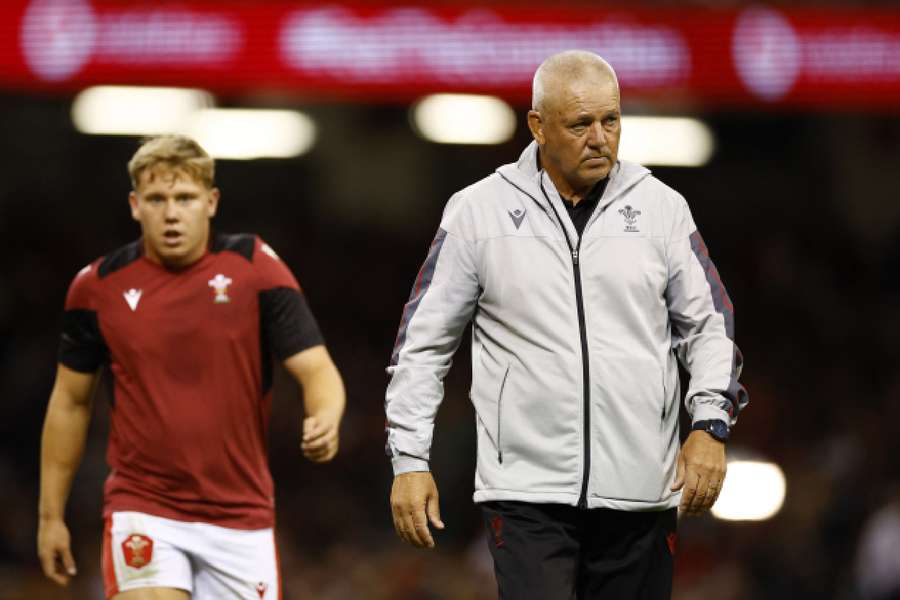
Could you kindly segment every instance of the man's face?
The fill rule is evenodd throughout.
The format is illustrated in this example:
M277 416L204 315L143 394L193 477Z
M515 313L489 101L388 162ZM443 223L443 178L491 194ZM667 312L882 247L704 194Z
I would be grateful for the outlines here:
M146 170L141 173L137 188L129 197L132 217L141 224L146 254L152 260L168 267L185 267L200 259L204 254L209 238L210 220L215 214L219 198L219 189L207 187L184 171L160 166Z
M560 84L555 90L548 90L541 112L530 111L528 117L529 126L540 147L543 165L565 196L577 195L582 197L599 181L607 177L617 159L621 127L621 114L618 88L615 83L601 75L584 77Z

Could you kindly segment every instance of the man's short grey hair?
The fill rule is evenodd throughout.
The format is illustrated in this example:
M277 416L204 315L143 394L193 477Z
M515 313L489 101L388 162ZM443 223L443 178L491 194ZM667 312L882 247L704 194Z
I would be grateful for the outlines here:
M600 56L592 52L581 50L569 50L552 55L543 61L536 71L533 79L532 98L532 109L541 112L549 88L557 81L575 79L582 76L587 72L591 71L607 76L618 87L617 77L611 65Z

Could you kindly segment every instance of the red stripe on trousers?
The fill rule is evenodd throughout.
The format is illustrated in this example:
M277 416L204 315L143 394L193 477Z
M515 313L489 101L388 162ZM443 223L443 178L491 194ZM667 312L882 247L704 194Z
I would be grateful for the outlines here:
M275 555L275 559L276 569L278 584L278 600L283 600L283 590L280 561L278 550L277 541L275 537L274 528L273 529L272 535L273 537L273 543Z

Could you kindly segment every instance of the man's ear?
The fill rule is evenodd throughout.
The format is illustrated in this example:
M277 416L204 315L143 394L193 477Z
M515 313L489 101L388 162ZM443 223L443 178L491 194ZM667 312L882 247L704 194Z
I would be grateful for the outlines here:
M134 221L140 221L139 214L139 208L137 195L134 191L130 191L128 199L129 203L132 217Z
M212 188L209 195L208 202L208 215L210 218L214 217L217 211L218 204L221 196L219 188Z
M545 142L545 138L543 130L543 120L541 114L535 110L529 110L527 117L527 123L533 137L538 144L538 145L543 146Z

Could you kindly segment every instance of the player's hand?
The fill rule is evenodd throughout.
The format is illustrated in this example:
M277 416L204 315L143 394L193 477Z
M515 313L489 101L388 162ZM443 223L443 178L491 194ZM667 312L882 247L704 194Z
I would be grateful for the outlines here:
M311 416L303 419L301 447L304 456L314 462L321 463L330 461L336 455L339 445L339 423L319 416Z
M393 483L390 500L394 525L396 531L400 538L419 548L433 548L435 543L428 527L428 520L436 529L443 530L445 526L440 517L438 491L431 472L410 472L395 476Z
M710 509L718 497L726 472L725 444L715 439L705 431L692 431L685 442L679 454L677 461L676 479L671 488L674 492L683 488L680 510L688 515L699 515Z
M40 519L39 523L37 545L39 558L45 575L54 582L62 586L67 586L71 577L75 576L77 571L74 559L71 552L70 543L70 534L64 522L60 519Z

